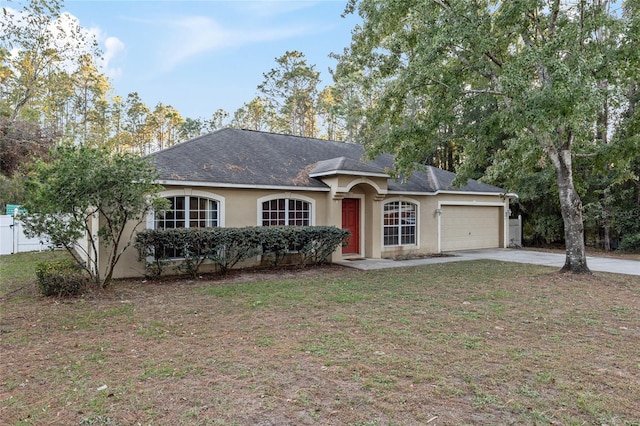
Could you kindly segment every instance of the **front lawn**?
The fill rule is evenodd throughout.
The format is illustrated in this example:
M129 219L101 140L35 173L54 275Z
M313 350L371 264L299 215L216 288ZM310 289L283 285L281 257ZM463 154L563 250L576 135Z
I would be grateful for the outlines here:
M428 425L497 424L532 425L640 425L640 277L598 273L593 276L577 277L558 275L550 268L488 261L461 262L368 272L337 267L243 273L220 279L144 281L118 281L105 291L78 299L43 298L36 293L32 270L36 259L50 254L0 256L0 424L131 425Z

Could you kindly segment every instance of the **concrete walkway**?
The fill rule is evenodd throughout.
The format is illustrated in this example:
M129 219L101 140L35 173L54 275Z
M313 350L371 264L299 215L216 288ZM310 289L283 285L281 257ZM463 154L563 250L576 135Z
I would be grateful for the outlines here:
M363 270L371 270L398 267L412 266L483 259L542 265L560 269L564 264L566 255L562 254L526 250L522 249L482 249L476 250L459 251L448 253L452 256L397 261L389 259L374 259L344 260L335 263L345 266ZM587 256L587 265L593 272L606 272L640 276L640 261Z

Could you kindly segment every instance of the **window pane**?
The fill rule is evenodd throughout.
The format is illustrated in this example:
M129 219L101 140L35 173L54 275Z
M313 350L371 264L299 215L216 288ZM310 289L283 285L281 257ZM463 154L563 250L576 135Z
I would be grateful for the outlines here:
M174 210L180 210L184 211L185 207L185 197L173 197L175 201L174 206L173 205Z
M411 244L415 244L415 226L402 226L402 231L401 244L406 245Z
M394 245L398 245L398 228L396 227L385 227L384 230L384 245L387 246Z

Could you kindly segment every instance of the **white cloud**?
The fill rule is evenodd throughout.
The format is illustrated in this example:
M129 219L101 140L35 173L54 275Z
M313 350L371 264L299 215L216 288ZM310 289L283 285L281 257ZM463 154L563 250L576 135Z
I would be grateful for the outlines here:
M122 72L121 68L115 67L112 64L119 54L125 50L125 46L123 42L116 37L109 36L103 31L97 27L86 28L81 25L79 19L73 15L67 12L63 12L50 29L52 33L58 41L58 43L67 43L69 46L76 42L76 48L79 52L93 54L93 44L96 43L102 54L96 61L96 65L101 72L105 74L108 78L114 78L120 76ZM76 64L69 63L64 67L70 70L75 69Z
M101 57L97 61L97 65L100 71L105 74L108 78L116 78L122 75L122 68L112 66L120 53L125 51L125 45L119 38L112 36L108 36L100 27L92 27L88 29L82 28L97 43L101 53Z
M122 69L118 67L112 67L111 64L118 54L125 50L125 46L123 42L116 37L111 36L104 39L104 52L102 60L102 68L106 75L110 78L116 78L122 75Z
M274 16L297 12L314 6L319 2L311 1L298 1L294 2L290 1L248 1L241 3L242 10L249 13L255 17L261 19Z
M179 19L165 24L171 29L170 43L163 44L162 49L163 60L165 67L169 69L193 56L209 51L229 46L233 35L226 32L214 21L209 18L196 16Z
M258 43L285 39L295 37L305 33L309 30L301 26L288 26L284 28L255 28L231 29L225 28L212 19L204 16L193 16L180 19L176 19L163 23L172 31L168 35L170 42L163 44L162 53L165 72L197 55L231 47L237 47L252 43Z

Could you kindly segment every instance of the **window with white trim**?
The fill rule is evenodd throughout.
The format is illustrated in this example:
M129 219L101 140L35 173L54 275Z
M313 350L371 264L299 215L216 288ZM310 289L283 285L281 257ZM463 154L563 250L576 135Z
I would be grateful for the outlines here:
M392 201L384 204L383 229L383 245L385 246L416 245L417 205L413 203L404 201Z
M194 196L170 196L165 198L169 201L170 205L169 209L160 211L156 216L154 225L156 229L193 228L203 228L216 227L220 225L219 216L220 205L218 201L204 197ZM176 249L161 247L162 257L173 258L179 258L179 251Z
M280 198L262 202L262 226L311 226L311 203L306 201L290 198Z
M215 227L219 226L219 202L215 200L204 197L194 196L171 196L166 198L170 204L170 209L159 212L155 220L155 229L188 228L200 228Z

